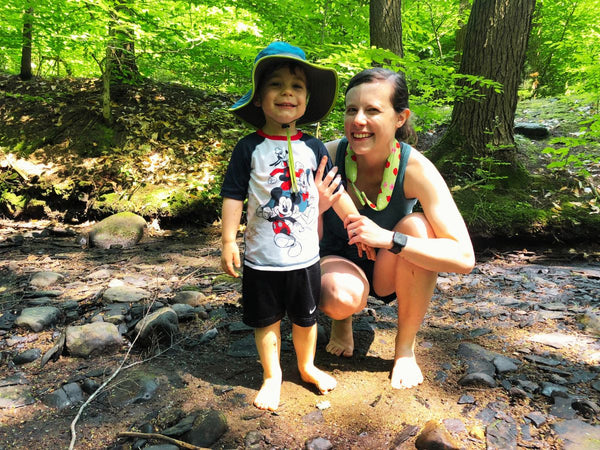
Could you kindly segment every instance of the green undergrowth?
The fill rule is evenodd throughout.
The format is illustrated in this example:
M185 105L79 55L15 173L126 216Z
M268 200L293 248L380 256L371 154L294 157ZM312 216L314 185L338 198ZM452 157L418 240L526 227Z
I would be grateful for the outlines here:
M231 150L239 138L250 131L235 120L227 109L235 99L218 92L211 93L175 84L144 81L138 85L113 86L113 123L109 126L101 118L101 86L98 80L74 79L36 79L23 83L15 77L0 74L0 216L21 220L50 216L66 223L76 223L103 218L117 212L128 211L175 224L210 223L219 217L221 202L219 191ZM471 175L461 178L448 174L447 182L474 238L495 239L545 239L564 241L593 238L600 227L597 190L600 167L597 162L598 142L582 137L582 122L596 112L588 98L530 99L519 103L517 121L545 124L552 131L549 138L538 142L517 135L520 170L516 172L489 159L476 160L467 171L455 160L450 167ZM443 133L443 127L423 127L417 148L425 152ZM338 138L342 130L328 121L321 130L327 138ZM438 123L443 123L450 110L440 110ZM567 141L574 134L580 139ZM316 130L311 126L307 131L314 134ZM331 115L341 121L340 113Z

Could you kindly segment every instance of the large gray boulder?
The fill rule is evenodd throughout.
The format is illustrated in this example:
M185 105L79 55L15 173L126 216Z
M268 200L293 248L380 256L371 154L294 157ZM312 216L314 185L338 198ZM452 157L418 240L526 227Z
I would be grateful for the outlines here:
M176 312L171 308L167 307L163 307L145 317L136 324L135 329L136 333L139 333L139 341L142 343L147 343L155 340L170 343L173 336L179 332L178 317Z
M146 223L143 217L130 212L122 212L106 218L93 226L89 233L89 245L104 249L108 249L112 247L128 248L132 247L140 241L143 236Z
M116 352L121 348L123 341L116 325L106 322L95 322L79 326L69 326L66 330L66 345L67 349L72 356L86 358L95 355Z
M58 308L51 306L40 306L34 307L24 308L15 321L15 325L20 327L32 329L36 333L55 324L60 317L61 313Z

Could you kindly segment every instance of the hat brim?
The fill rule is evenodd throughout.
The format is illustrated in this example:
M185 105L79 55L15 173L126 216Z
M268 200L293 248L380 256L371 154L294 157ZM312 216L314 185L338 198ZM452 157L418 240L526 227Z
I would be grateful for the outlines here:
M293 61L298 63L303 69L307 78L310 95L305 114L296 121L296 125L300 125L318 122L324 119L329 113L333 107L337 92L338 85L337 80L337 74L335 70L316 65L291 55L274 55L261 58L254 66L252 73L252 88L229 109L245 122L258 129L265 125L265 118L262 108L258 107L252 102L257 89L257 84L262 77L264 71L272 62L285 61Z

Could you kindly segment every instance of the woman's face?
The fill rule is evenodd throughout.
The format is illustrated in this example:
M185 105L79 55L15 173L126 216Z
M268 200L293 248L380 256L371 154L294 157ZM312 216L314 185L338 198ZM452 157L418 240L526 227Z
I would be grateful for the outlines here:
M358 155L364 154L373 149L380 150L387 154L395 138L396 130L401 127L410 114L409 110L398 113L394 110L391 100L394 85L387 81L375 81L368 83L364 83L351 88L346 95L346 104L344 124L345 135L353 151Z

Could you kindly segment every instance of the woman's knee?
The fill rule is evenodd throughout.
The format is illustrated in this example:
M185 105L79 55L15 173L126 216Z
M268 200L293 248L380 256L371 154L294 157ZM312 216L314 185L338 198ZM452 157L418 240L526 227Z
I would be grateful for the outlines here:
M365 307L368 294L362 281L348 275L326 274L322 276L320 309L329 317L336 320L342 320L359 311Z
M400 220L394 229L405 234L412 236L426 238L435 238L436 236L434 231L431 225L423 213L411 213Z

